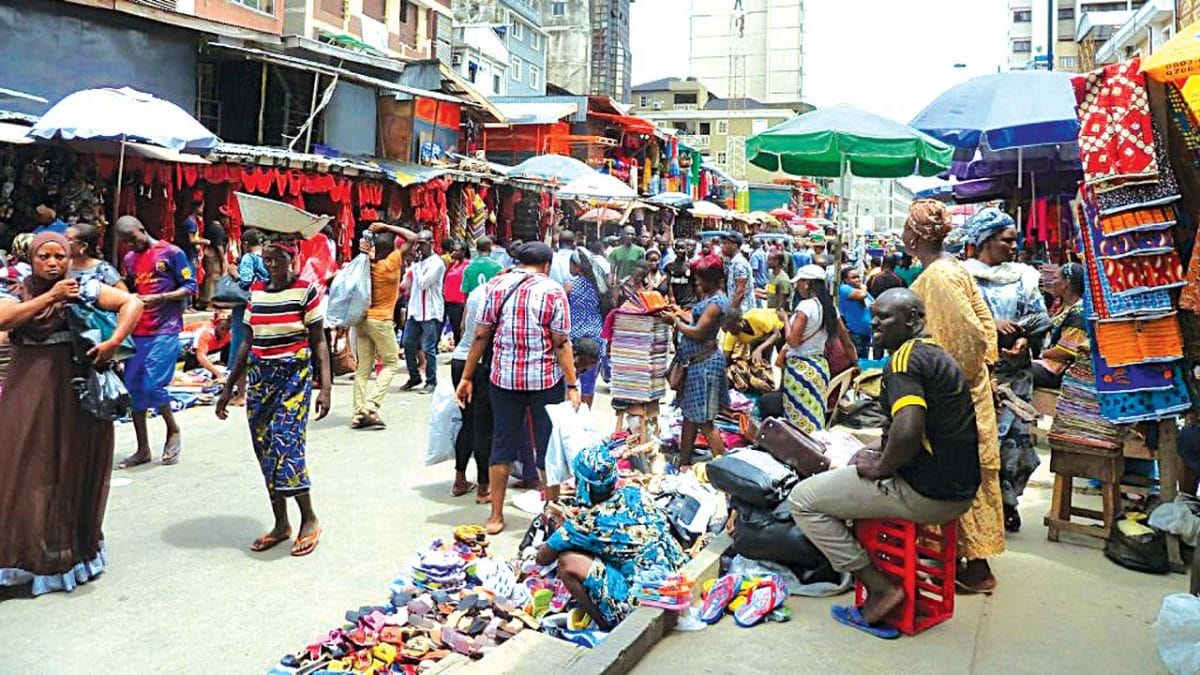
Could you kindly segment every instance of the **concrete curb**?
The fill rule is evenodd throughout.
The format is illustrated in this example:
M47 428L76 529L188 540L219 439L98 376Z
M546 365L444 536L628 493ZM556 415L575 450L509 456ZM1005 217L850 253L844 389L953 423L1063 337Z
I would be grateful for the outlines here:
M674 625L678 614L655 608L639 607L628 617L595 649L582 648L534 631L523 631L477 662L459 655L448 657L427 672L431 675L506 674L544 675L548 672L565 672L610 675L628 672ZM681 571L697 581L695 595L699 595L701 584L719 573L720 558L733 542L726 533L719 533Z

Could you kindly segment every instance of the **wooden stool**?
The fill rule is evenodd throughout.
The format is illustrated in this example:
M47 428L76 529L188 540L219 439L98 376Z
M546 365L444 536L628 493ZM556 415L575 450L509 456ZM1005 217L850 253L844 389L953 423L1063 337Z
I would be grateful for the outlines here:
M1055 475L1050 512L1044 518L1048 541L1057 541L1062 530L1099 538L1107 539L1120 508L1120 486L1124 471L1124 457L1119 450L1072 448L1051 448L1051 470ZM1072 506L1074 477L1095 479L1101 481L1102 511ZM1101 525L1072 522L1071 516L1079 516L1101 521Z

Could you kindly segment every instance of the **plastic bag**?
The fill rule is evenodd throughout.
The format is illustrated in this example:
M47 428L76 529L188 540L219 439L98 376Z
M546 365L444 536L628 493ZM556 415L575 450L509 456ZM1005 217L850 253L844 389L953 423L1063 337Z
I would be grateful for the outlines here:
M1148 522L1151 527L1180 536L1181 540L1191 546L1195 547L1200 539L1200 518L1193 511L1189 504L1194 502L1196 498L1181 494L1174 502L1161 504L1151 513Z
M706 465L707 478L712 485L733 497L752 506L770 509L781 503L799 479L791 469L765 452L757 450L742 450L716 458Z
M582 406L576 411L568 401L545 407L553 426L546 452L545 468L547 485L560 485L573 477L572 463L576 455L585 448L591 447L603 441L602 435L596 430L589 407Z
M733 535L733 551L757 560L767 560L786 565L794 569L805 571L829 568L829 561L807 538L796 525L786 502L780 504L772 510L758 509L746 504L734 501L730 504L737 512Z
M1163 533L1141 524L1127 516L1115 522L1104 548L1104 555L1115 563L1132 570L1150 573L1163 574L1170 572L1165 539Z
M75 379L75 384L81 405L91 416L98 420L112 422L125 416L130 412L131 402L130 396L121 379L110 367L101 371L90 369L86 377Z
M1174 675L1189 675L1200 672L1200 598L1189 594L1172 594L1164 598L1158 617L1154 625L1156 642L1160 658L1170 673Z
M364 253L358 255L336 274L330 285L329 297L325 321L326 326L332 328L352 326L364 317L371 300L370 257Z
M832 573L839 578L835 580L818 580L810 573L800 578L788 567L771 561L755 560L738 554L731 560L727 573L738 573L748 576L760 577L772 574L777 574L783 577L790 595L809 597L827 597L843 593L853 588L853 577L848 573Z
M430 409L429 439L424 463L429 466L453 459L455 455L455 443L462 424L462 414L454 395L454 390L444 378L437 386L433 394Z

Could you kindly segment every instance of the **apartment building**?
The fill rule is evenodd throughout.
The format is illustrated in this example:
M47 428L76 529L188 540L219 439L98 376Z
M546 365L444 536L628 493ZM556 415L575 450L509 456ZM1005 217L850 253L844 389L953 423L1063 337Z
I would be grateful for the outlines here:
M1039 0L1009 0L1008 65L1009 69L1048 69L1077 72L1090 70L1096 62L1096 54L1100 47L1145 4L1147 0L1053 0L1053 4ZM1050 16L1051 5L1055 15Z
M705 82L717 96L730 98L750 98L767 103L792 103L802 100L804 79L804 0L690 0L690 41L689 64L690 74Z
M1147 0L1139 9L1122 12L1128 16L1122 23L1114 28L1108 38L1095 48L1092 61L1096 65L1118 62L1130 58L1149 55L1176 33L1176 9L1174 0Z
M514 96L539 96L545 94L549 35L542 27L541 11L536 0L454 0L453 13L455 24L462 26L486 26L494 31L505 50L504 67L506 80L500 90L485 81L481 89ZM452 49L457 56L479 45L456 39ZM452 64L455 71L461 73L472 68L470 62L465 63L456 57ZM473 30L470 35L479 37L492 44L491 39ZM463 31L455 37L468 35Z
M630 0L540 0L539 6L543 28L547 36L546 81L575 94L607 95L621 102L629 102L632 69L632 54L629 40Z

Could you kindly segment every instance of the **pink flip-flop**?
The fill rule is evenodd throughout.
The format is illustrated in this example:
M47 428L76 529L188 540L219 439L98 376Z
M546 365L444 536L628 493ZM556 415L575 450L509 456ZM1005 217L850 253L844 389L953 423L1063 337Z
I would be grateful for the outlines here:
M760 583L751 593L748 601L734 612L734 618L737 625L743 627L749 627L758 624L786 600L787 592L781 581L774 576L770 576L763 579Z
M716 581L709 591L700 610L699 618L707 624L715 624L723 615L728 604L736 597L743 580L742 574L728 574Z

